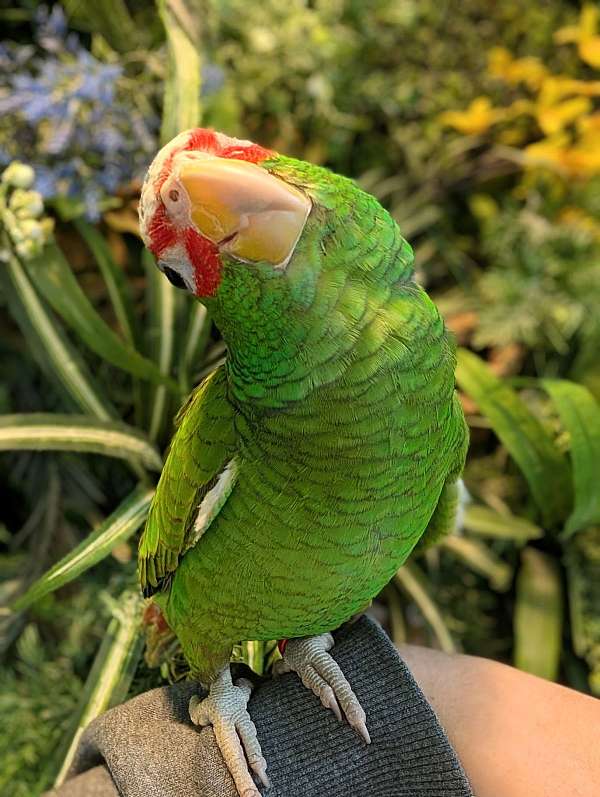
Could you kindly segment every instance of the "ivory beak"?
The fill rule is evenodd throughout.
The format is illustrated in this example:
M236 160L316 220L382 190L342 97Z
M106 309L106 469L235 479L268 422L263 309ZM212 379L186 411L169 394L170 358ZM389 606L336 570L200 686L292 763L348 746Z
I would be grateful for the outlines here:
M188 194L191 218L201 234L214 243L222 250L242 260L251 262L266 261L276 266L285 267L292 255L312 207L310 199L299 190L270 174L256 164L239 160L211 157L184 161L179 171L179 182Z

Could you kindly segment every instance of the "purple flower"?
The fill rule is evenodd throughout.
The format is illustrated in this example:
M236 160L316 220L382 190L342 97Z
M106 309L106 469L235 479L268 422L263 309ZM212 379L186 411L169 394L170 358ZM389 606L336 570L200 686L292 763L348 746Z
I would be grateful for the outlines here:
M141 112L138 99L139 89L124 79L124 70L120 64L101 62L83 46L77 35L68 32L66 18L60 6L54 5L52 10L40 6L35 16L37 47L9 42L0 45L0 111L3 124L15 132L0 154L0 161L7 162L17 157L28 158L36 170L36 188L48 199L60 196L82 201L88 218L95 219L100 213L105 199L134 177L140 176L147 164L148 154L156 148L159 121L155 113L146 118ZM149 84L144 81L140 85L145 92Z

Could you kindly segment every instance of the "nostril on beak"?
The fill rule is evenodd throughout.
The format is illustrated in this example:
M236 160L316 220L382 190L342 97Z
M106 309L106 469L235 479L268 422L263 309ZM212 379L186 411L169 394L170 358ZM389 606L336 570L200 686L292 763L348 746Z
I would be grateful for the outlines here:
M165 266L162 270L165 275L171 284L178 288L187 289L186 283L180 275L174 270L170 268Z

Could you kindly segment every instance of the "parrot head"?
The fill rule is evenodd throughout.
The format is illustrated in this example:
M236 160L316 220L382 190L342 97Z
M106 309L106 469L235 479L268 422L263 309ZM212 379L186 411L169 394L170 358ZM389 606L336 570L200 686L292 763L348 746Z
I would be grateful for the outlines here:
M262 165L277 159L276 153L251 142L232 138L211 130L199 128L183 132L162 148L149 168L142 190L139 210L141 235L145 244L155 257L158 267L175 286L188 289L201 300L217 294L224 263L237 263L240 267L259 262L283 271L292 257L312 208L311 198L299 188L277 177Z
M350 352L371 320L368 335L384 340L396 323L384 304L412 280L412 251L389 212L351 180L326 169L211 130L198 128L181 133L159 152L150 167L143 186L139 208L141 236L160 269L173 284L186 289L208 307L228 349L228 369L237 396L271 407L283 406L291 394L295 400L344 373L351 362Z

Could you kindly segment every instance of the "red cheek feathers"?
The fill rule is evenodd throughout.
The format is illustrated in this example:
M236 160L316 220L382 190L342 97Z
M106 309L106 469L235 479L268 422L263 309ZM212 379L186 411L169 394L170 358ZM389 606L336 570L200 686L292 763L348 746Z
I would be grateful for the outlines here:
M175 229L171 224L166 209L162 203L160 203L152 219L148 229L148 234L151 242L149 248L153 255L158 259L161 253L166 249L177 243L177 234Z
M196 292L198 296L209 297L215 295L220 281L221 261L217 246L199 234L194 227L185 229L185 248L189 259L194 269L194 274L196 285Z
M196 289L197 296L213 296L216 292L220 279L221 262L217 246L202 236L192 227L183 230L183 241L171 224L164 206L161 201L149 225L150 249L157 260L164 251L177 243L182 242L195 273ZM206 152L222 158L228 158L256 163L273 156L274 152L255 144L246 145L224 136L218 136L212 129L198 128L191 132L185 145L172 151L163 166L156 182L155 190L158 195L171 170L173 158L178 152L196 150Z
M158 260L163 252L178 243L183 242L188 258L194 269L197 296L213 296L217 290L220 279L221 262L217 246L203 237L192 227L188 227L179 234L169 221L165 207L161 203L155 213L149 226L148 232L150 239L150 250L154 256Z

